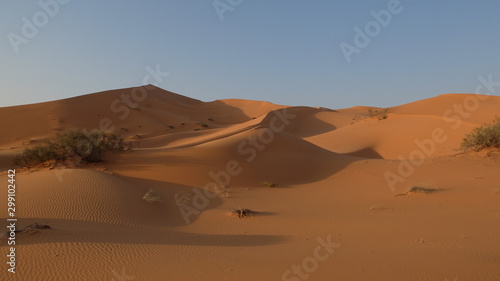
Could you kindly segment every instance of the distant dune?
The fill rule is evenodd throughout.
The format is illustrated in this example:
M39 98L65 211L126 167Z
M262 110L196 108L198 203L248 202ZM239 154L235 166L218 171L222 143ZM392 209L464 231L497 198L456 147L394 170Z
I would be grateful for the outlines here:
M500 97L465 94L448 94L387 109L360 107L340 109L282 106L267 102L235 99L202 102L149 85L142 87L114 90L51 102L0 108L3 133L0 137L0 166L3 171L14 168L11 161L15 155L69 129L99 129L116 133L132 144L132 150L108 153L103 162L72 167L41 167L19 170L16 179L17 224L21 228L36 222L51 226L33 234L17 233L17 273L13 275L2 268L0 280L354 280L482 280L500 281L500 194L499 151L464 152L459 150L463 137L473 129L494 119L500 107ZM257 212L254 216L240 219L226 215L234 208L247 208ZM150 204L142 198L151 189L162 199ZM425 195L406 191L415 186L434 191ZM6 191L0 200L3 222L6 218ZM0 244L1 255L6 255L10 247L4 238ZM324 241L335 242L335 250L324 247ZM2 172L0 182L7 184L8 172Z

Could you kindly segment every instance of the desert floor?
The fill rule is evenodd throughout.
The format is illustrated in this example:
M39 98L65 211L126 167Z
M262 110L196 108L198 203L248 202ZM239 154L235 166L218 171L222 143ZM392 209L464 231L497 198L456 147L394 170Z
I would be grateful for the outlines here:
M0 108L2 134L0 140L0 221L7 226L8 173L15 155L66 129L109 128L132 143L133 150L107 154L104 162L93 164L60 163L56 166L16 170L16 213L18 230L35 223L51 226L34 233L16 233L16 274L7 272L8 240L4 236L0 242L1 263L0 280L252 280L321 280L500 281L500 151L460 152L460 142L470 130L495 119L500 109L500 97L451 94L390 108L385 117L382 109L371 117L367 106L335 110L323 108L281 106L265 102L241 100L198 101L150 86L138 89L121 89L39 104ZM239 218L230 212L237 207L256 211L252 216ZM151 188L161 197L159 202L149 203L142 198ZM265 181L275 183L275 187L266 186Z

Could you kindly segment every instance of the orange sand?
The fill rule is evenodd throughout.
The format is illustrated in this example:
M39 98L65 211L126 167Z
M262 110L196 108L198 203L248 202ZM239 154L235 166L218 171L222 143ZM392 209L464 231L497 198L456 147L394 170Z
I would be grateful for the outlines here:
M391 108L386 119L369 118L366 107L332 110L321 108L279 106L265 102L241 100L222 100L206 103L148 86L147 97L131 109L118 102L122 94L130 94L133 89L122 89L40 104L1 108L0 171L12 169L11 158L26 148L69 128L92 129L104 124L133 143L133 151L109 153L103 163L73 169L41 168L17 172L16 212L20 229L35 222L53 227L34 234L18 234L16 275L7 272L7 239L1 239L1 280L265 280L367 280L430 281L459 280L500 281L500 194L499 151L461 153L458 149L465 133L497 116L500 98L461 94L445 95ZM7 172L1 173L0 220L6 224ZM241 219L227 216L227 212L240 207L259 212L255 216ZM215 179L228 186L223 197L205 190ZM141 198L152 187L162 200L152 205ZM429 194L403 194L414 185L438 190ZM176 205L176 194L193 194L197 200L186 199L183 209ZM334 249L321 248L321 242L328 241L336 245ZM392 185L387 182L386 175L400 176ZM264 180L278 184L274 189L263 185Z

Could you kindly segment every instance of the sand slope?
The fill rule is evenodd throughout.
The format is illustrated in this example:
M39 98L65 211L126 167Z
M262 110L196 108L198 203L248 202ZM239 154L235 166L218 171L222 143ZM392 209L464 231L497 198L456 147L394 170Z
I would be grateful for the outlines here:
M0 137L0 166L3 171L12 168L11 159L18 152L66 129L74 128L95 129L106 119L115 132L130 140L134 147L131 151L109 153L103 163L86 165L74 169L40 168L18 172L16 197L18 225L24 227L35 222L52 226L33 234L17 234L18 273L14 276L1 269L0 280L325 280L492 280L500 280L500 207L499 151L461 153L457 150L464 135L474 128L494 119L500 107L500 98L460 94L440 96L388 109L388 119L369 117L368 106L334 110L323 108L281 106L259 101L227 100L203 102L149 86L137 89L120 89L63 100L23 106L0 108L0 117L17 122L5 122L4 129L11 132ZM227 212L238 207L256 210L255 217L241 219L229 217ZM115 101L144 89L147 95L133 106ZM162 201L151 204L141 198L149 189L154 189ZM433 191L428 194L405 193L415 185ZM331 241L336 248L316 250L320 241ZM391 185L385 177L388 173L401 177ZM217 195L214 186L226 186L225 193ZM1 239L1 254L7 253L6 239ZM7 173L0 174L0 182L7 183ZM184 208L177 206L180 196L184 196ZM1 202L7 199L6 189L2 189ZM270 188L263 181L275 182L277 186ZM3 206L0 220L5 221L6 213ZM195 212L186 216L186 207Z

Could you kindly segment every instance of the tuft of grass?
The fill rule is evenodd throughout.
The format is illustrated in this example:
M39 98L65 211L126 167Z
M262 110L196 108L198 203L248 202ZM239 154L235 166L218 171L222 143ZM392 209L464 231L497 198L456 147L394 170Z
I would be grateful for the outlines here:
M428 194L438 191L435 189L429 188L417 186L414 186L409 189L407 193L420 194Z
M69 130L58 134L56 140L46 140L41 144L34 146L36 147L26 149L14 158L13 163L15 166L29 168L39 165L45 165L45 163L53 161L66 160L70 158L76 157L86 162L98 162L102 161L105 151L121 151L126 150L126 145L122 137L109 133L104 133L99 130L92 130L88 132L85 130Z
M47 225L39 224L35 222L34 224L29 225L22 229L15 230L14 232L16 233L29 234L29 235L37 233L41 230L46 229L51 229L51 227ZM8 237L10 232L6 232L4 235L4 237Z
M383 120L388 118L388 114L389 108L379 109L370 108L368 109L369 117L375 117L379 120Z
M466 135L462 142L461 147L462 150L467 151L469 150L478 151L489 148L500 148L500 118L496 118L492 123L488 124L484 124L480 127L476 128L470 133Z
M235 209L234 208L232 212L231 210L231 214L238 217L238 218L242 218L254 215L256 214L256 212L249 209L239 208Z
M269 187L276 187L276 184L274 182L270 181L265 181L264 184Z
M191 201L194 196L194 193L190 192L190 193L177 192L174 197L177 205L179 206L183 205L187 205L188 202Z
M144 200L150 203L160 202L161 200L160 196L152 189L151 189L143 196L143 200Z

